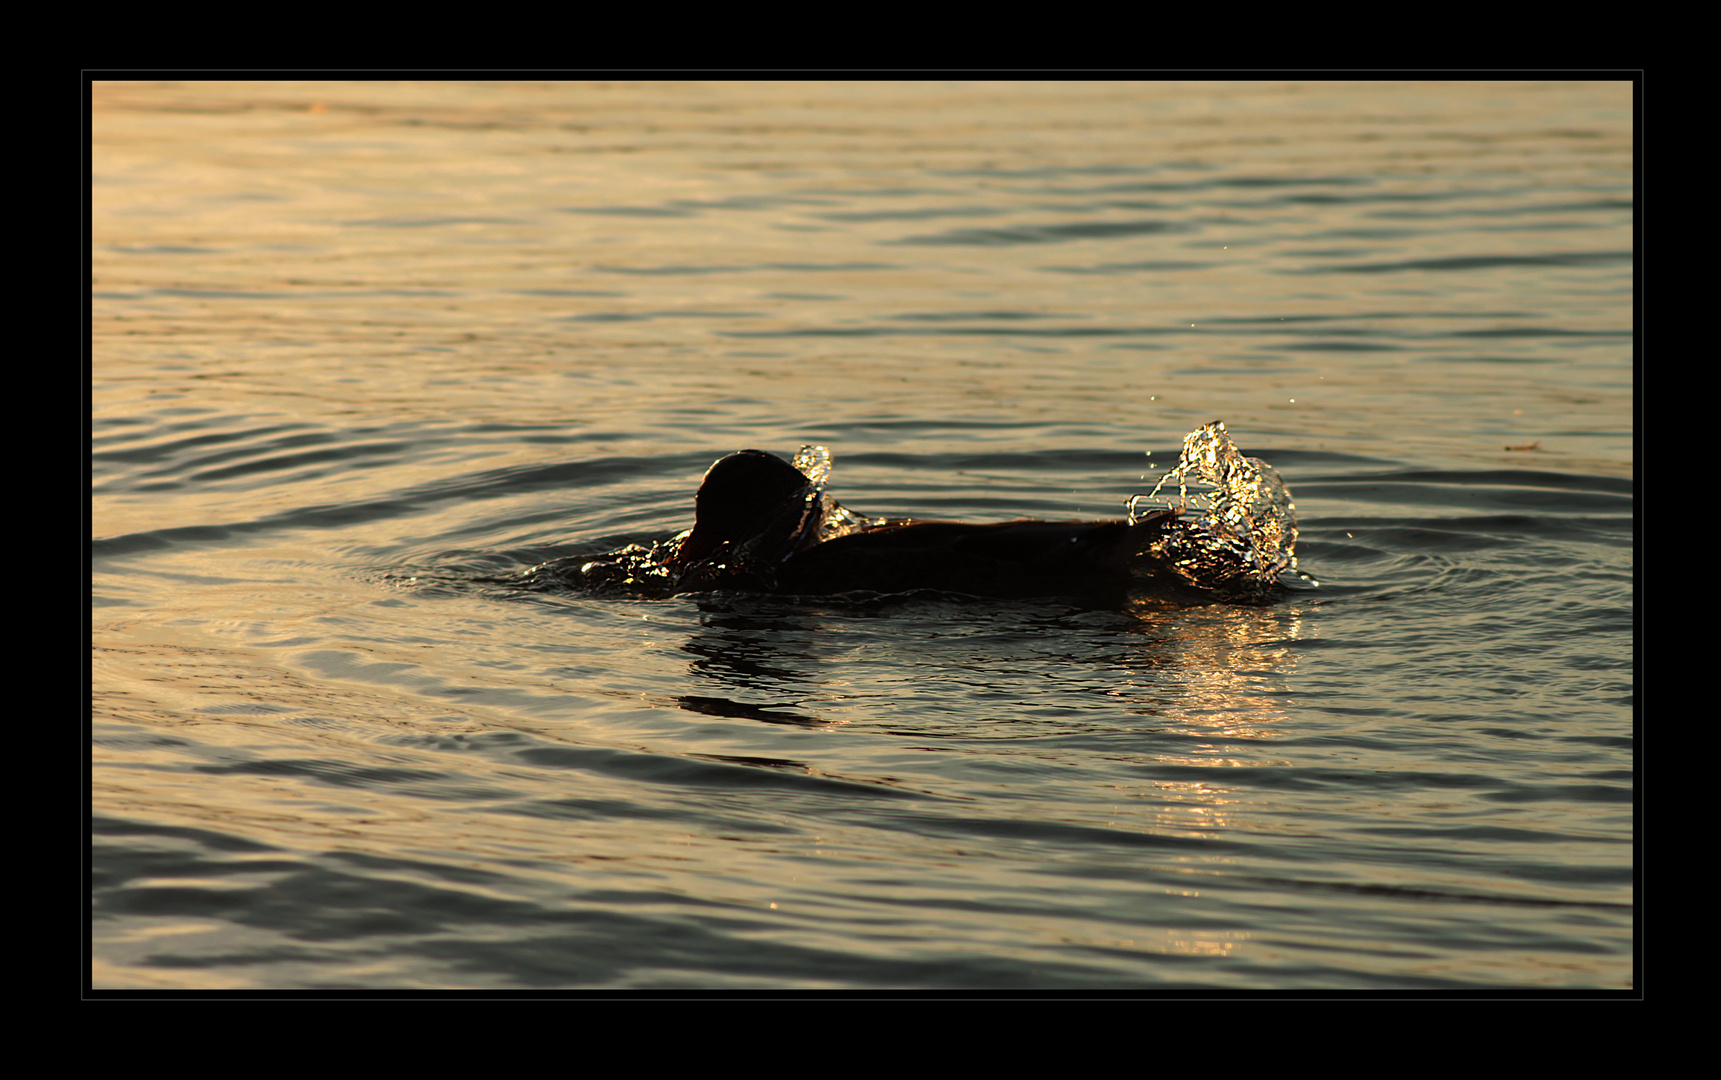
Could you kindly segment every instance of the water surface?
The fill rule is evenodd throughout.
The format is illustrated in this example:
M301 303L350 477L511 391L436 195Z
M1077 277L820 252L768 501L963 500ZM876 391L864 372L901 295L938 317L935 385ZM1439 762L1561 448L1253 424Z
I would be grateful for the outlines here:
M1632 96L1629 83L683 84L96 83L92 94L92 982L97 988L848 989L1627 989L1633 982ZM1267 606L984 601L935 595L815 601L715 593L653 600L509 586L531 565L662 537L690 524L694 486L714 458L741 447L832 449L831 494L864 513L967 519L1116 517L1174 461L1185 433L1215 418L1285 478L1300 516L1299 564L1322 583Z

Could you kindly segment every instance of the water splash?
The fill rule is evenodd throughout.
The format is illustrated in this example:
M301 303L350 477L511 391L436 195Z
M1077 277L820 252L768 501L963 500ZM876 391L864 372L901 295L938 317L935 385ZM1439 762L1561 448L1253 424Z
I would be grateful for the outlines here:
M1261 459L1245 457L1231 439L1223 422L1216 420L1186 435L1178 464L1162 476L1150 494L1132 496L1126 504L1132 524L1145 508L1154 508L1161 489L1174 480L1179 488L1175 505L1169 498L1158 502L1161 507L1175 506L1184 512L1148 553L1163 566L1192 585L1237 599L1263 598L1281 590L1284 575L1319 584L1298 569L1295 548L1298 533L1294 503L1278 472ZM1191 481L1203 489L1190 494Z
M671 571L669 560L679 548L681 536L646 545L634 544L584 560L558 559L532 567L521 574L528 588L553 588L575 585L585 588L622 591L650 595L670 595L677 585L677 575Z
M813 488L822 493L827 485L832 468L832 458L828 449L821 445L803 444L790 463L807 478L808 482Z
M832 455L823 445L804 444L796 453L791 464L808 478L810 489L820 497L815 507L821 516L818 523L818 541L822 542L857 531L887 523L888 519L867 517L854 513L824 494L832 469Z

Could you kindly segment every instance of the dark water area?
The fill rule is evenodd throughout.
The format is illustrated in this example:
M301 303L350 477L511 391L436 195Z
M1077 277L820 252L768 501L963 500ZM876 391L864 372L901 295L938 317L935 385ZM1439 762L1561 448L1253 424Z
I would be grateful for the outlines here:
M1634 990L1634 534L1631 84L111 84L94 87L92 182L90 981L95 990L1390 991ZM942 592L803 597L720 590L657 596L541 585L532 568L661 541L691 524L699 477L723 453L828 446L833 497L864 514L967 521L1118 518L1177 461L1184 434L1215 418L1289 485L1304 580L1266 604L1169 597L988 599Z

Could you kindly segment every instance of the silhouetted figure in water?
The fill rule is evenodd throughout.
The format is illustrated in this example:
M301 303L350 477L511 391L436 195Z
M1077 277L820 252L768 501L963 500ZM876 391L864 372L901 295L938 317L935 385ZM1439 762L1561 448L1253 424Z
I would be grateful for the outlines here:
M995 598L1122 592L1153 572L1152 560L1142 558L1180 514L1178 509L1154 510L1136 519L1093 522L1022 520L992 524L862 520L831 501L802 472L773 454L747 449L721 458L707 471L696 498L696 523L666 562L679 591L732 588L817 596L859 590L886 593L928 588Z

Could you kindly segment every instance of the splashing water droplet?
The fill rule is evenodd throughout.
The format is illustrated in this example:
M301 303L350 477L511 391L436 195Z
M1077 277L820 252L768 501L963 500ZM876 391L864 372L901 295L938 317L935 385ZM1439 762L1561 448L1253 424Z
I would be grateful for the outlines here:
M804 475L815 489L822 492L827 484L832 470L832 458L828 449L821 445L805 444L797 451L791 464Z
M1127 504L1131 522L1152 506L1168 483L1175 481L1179 491L1174 505L1168 497L1159 503L1186 511L1152 552L1164 565L1193 584L1232 596L1264 596L1278 589L1281 574L1291 573L1310 583L1316 583L1297 569L1295 546L1298 533L1293 501L1278 473L1262 459L1245 457L1232 441L1223 422L1214 421L1186 435L1179 462L1160 479L1150 494L1132 496ZM1202 489L1191 494L1191 483Z

